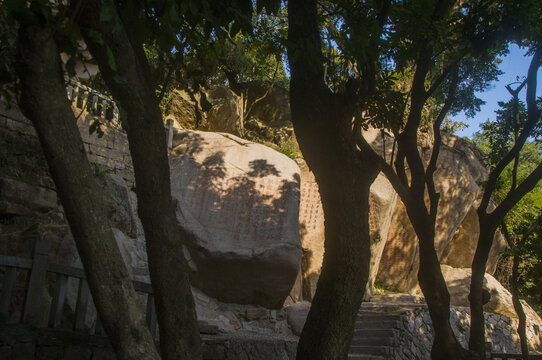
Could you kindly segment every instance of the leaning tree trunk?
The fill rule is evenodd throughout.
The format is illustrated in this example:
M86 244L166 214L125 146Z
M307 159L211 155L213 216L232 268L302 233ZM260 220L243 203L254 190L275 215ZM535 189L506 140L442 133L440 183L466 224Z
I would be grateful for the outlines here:
M436 191L433 177L437 163L441 140L439 128L447 108L451 103L455 89L450 90L446 104L434 125L435 138L430 163L425 167L418 149L418 132L422 117L422 113L426 98L424 87L430 61L428 56L432 52L427 49L422 49L414 77L411 93L411 103L409 117L402 134L398 136L398 152L394 167L397 174L402 173L394 181L397 190L405 206L409 218L418 238L419 244L419 260L418 281L426 300L431 318L433 329L433 342L431 352L432 359L466 359L470 357L469 353L460 344L454 334L450 324L450 297L435 247L435 230L440 194ZM410 172L410 184L405 171L406 165L405 158ZM429 198L429 204L426 204L426 193ZM457 77L454 81L457 85Z
M518 316L518 326L517 330L520 338L520 342L522 357L524 360L528 360L529 356L528 342L527 338L526 329L526 315L520 300L519 286L518 282L519 278L519 267L520 259L519 255L513 255L513 267L511 276L512 300L514 308Z
M485 275L485 270L494 235L498 226L496 222L492 221L491 217L484 214L479 208L478 213L480 228L478 243L473 259L470 291L469 298L471 310L471 325L469 343L469 349L476 352L480 356L484 356L485 352L485 325L483 307L483 283Z
M433 223L426 214L425 205L423 201L418 201L418 208L414 202L410 206L406 206L408 214L419 240L419 254L420 262L418 274L418 280L428 306L432 322L434 335L431 356L433 360L440 359L446 360L451 359L467 359L469 356L466 350L462 348L454 334L450 324L450 297L445 280L442 273L439 260L434 245L435 227Z
M79 254L85 269L90 289L101 321L107 334L113 345L119 359L158 359L159 357L149 330L146 325L143 310L133 286L110 227L110 222L106 215L102 194L88 161L72 109L67 99L59 53L54 41L53 32L46 24L25 24L23 19L19 28L17 70L21 83L21 95L20 104L24 113L34 124L61 202L76 243Z
M166 139L163 121L156 96L149 66L141 45L131 39L115 10L115 4L110 1L88 1L83 4L78 20L83 35L92 55L98 63L102 74L113 95L127 112L127 132L134 169L137 189L138 212L141 219L146 239L150 274L156 298L157 314L160 328L161 354L166 359L201 359L200 341L194 302L183 252L183 244L188 235L177 223L175 212L175 204L171 196L170 177ZM109 21L100 21L100 14L104 6L113 12ZM100 34L103 43L96 42L96 33Z
M379 172L378 164L360 155L353 139L352 122L353 112L352 101L330 92L323 80L320 43L315 2L290 0L288 4L289 20L288 54L291 72L290 92L292 120L300 148L310 169L314 172L321 196L325 219L325 251L322 269L314 299L298 345L297 360L346 359L357 313L363 297L369 272L370 255L369 216L369 188Z

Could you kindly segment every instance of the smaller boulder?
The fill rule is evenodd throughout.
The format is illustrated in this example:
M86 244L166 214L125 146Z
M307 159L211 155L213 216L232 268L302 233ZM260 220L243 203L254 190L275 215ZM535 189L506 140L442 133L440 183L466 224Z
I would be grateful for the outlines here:
M287 321L291 328L293 333L299 336L301 333L305 324L311 306L311 302L304 301L302 302L296 303L285 308L287 316Z
M471 272L471 268L455 268L445 265L441 265L442 272L447 284L450 295L451 305L469 307L470 303L468 297L470 292ZM484 305L484 311L496 313L510 317L515 318L518 317L513 306L511 293L505 288L492 276L486 273L484 280L484 287L490 294L489 302Z

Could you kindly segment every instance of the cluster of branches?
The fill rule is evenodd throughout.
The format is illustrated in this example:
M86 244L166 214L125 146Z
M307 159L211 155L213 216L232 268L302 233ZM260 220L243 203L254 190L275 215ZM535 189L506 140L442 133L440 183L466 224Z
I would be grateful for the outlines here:
M328 222L333 215L326 211L326 199L333 191L320 184L326 182L325 168L344 161L345 157L352 159L355 172L371 174L374 169L383 171L401 198L419 240L420 264L418 279L431 315L435 334L432 355L436 359L456 359L485 356L482 284L488 256L496 229L503 218L521 198L536 186L542 175L538 166L520 183L515 183L493 212L487 209L498 179L506 165L518 156L518 152L540 121L540 110L536 103L536 74L540 64L540 4L525 1L521 4L501 2L394 2L382 1L356 2L342 1L306 4L290 0L289 13L290 24L289 45L292 117L301 148L319 183L326 216L326 257L334 256L328 253L328 238L345 236L328 229ZM462 348L453 334L449 321L450 300L435 248L435 227L440 196L433 180L442 141L440 131L447 114L465 111L472 117L482 103L475 96L475 91L483 91L499 73L496 66L496 56L505 52L509 40L529 45L534 56L526 80L528 121L517 129L514 145L491 172L478 213L481 232L474 260L470 299L472 321L468 351ZM368 126L385 129L393 134L394 142L391 158L387 159L376 152L363 138L362 130ZM430 159L424 160L419 151L419 134L431 127L434 140ZM319 347L302 336L298 353L310 358L327 349L328 344ZM325 312L316 308L329 306L316 297L307 321L311 325L318 322L310 316L313 311L320 316ZM343 268L329 266L327 270L335 282L345 276ZM326 165L321 159L335 155L322 153L341 146L347 148ZM319 153L313 149L314 143L303 141L303 137L318 138L324 149ZM368 252L366 234L362 233L354 239L345 241L363 241ZM329 69L340 68L339 76L329 76ZM318 30L322 17L324 22L323 37ZM325 139L320 128L326 129L326 138L336 137L335 141ZM303 331L317 337L311 326ZM369 210L363 198L358 207ZM353 179L357 175L340 173ZM357 186L367 186L362 183L350 181ZM319 59L309 63L306 58ZM323 328L327 319L318 324Z

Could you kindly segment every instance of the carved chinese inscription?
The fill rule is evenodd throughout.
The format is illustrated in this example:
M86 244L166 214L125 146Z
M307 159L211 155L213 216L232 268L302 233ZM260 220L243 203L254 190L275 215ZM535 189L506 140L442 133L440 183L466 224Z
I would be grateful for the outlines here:
M304 224L307 230L316 230L320 219L323 215L323 211L319 192L318 191L318 184L310 182L306 182L301 184L300 203L300 210L299 219L300 223Z
M189 194L189 204L195 218L204 225L233 234L233 238L240 241L255 239L265 242L271 242L280 241L284 228L284 217L287 196L293 196L294 192L290 190L297 184L279 178L270 176L252 179L243 176L239 177L220 179L214 179L211 184L201 184L196 186L197 190Z

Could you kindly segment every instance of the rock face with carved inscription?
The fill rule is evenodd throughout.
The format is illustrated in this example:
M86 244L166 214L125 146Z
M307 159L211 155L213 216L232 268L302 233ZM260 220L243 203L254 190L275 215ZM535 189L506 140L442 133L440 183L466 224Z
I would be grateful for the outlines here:
M256 304L271 308L277 308L281 306L295 282L301 260L301 249L298 218L299 208L299 169L295 162L284 155L262 145L253 143L229 134L200 132L187 130L175 132L173 153L170 157L172 196L177 200L177 217L184 228L192 235L189 243L184 244L185 256L191 272L193 284L208 294L222 301L243 304Z
M299 229L303 251L302 267L303 287L303 298L310 301L314 296L323 260L325 232L323 210L317 184L313 174L309 169L305 161L298 158L296 162L300 168L301 180L300 205L299 216Z
M323 211L318 186L313 175L304 160L296 159L301 171L301 188L299 221L300 227L300 233L303 250L302 270L303 274L303 298L310 301L314 296L323 260L325 232ZM370 296L373 292L373 287L376 277L383 248L385 244L393 210L397 200L397 195L389 182L384 175L380 174L370 188L370 215L371 257L370 270L366 293Z

